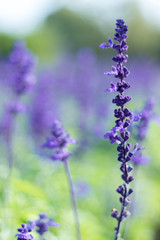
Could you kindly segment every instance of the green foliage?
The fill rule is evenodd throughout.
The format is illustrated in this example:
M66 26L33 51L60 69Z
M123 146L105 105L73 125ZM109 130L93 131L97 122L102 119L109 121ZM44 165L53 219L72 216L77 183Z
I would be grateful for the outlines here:
M66 9L61 9L61 10L57 12L54 14L50 15L46 21L46 25L49 27L51 31L55 27L62 37L62 42L65 44L62 44L62 48L65 50L78 51L76 50L82 47L88 46L92 48L97 48L98 45L100 40L103 36L102 34L96 25L96 24L90 21L85 17L79 14L70 11Z
M0 37L0 57L5 57L7 54L8 56L8 54L11 49L13 43L15 39L12 37L5 34L2 34L1 32Z
M55 27L53 25L53 28L51 29L46 25L44 25L31 35L26 38L27 45L34 53L34 54L38 56L38 60L41 62L45 62L45 64L49 61L53 60L58 52L59 52L60 48L61 37L62 37Z
M104 36L95 24L79 14L66 9L62 9L57 12L50 15L46 20L43 25L39 27L40 28L31 35L27 37L28 46L38 55L41 61L47 61L56 57L60 53L64 51L69 52L75 52L82 47L86 47L87 46L92 48L97 49L100 43L100 39L104 39Z

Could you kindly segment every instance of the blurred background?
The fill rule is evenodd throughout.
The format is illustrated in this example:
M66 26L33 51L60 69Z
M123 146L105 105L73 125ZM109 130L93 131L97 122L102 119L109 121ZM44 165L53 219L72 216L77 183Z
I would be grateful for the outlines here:
M109 88L112 77L107 77L103 73L110 70L113 63L111 59L115 53L111 50L103 50L98 46L103 42L107 42L109 37L113 39L116 19L120 18L124 19L129 28L127 42L129 46L127 67L131 72L128 79L132 87L128 90L128 95L132 97L132 101L128 105L133 112L141 112L147 100L154 102L153 107L147 116L150 121L147 126L147 135L142 143L146 148L143 153L149 158L147 164L136 165L134 186L135 192L133 199L132 214L129 218L122 239L137 240L158 240L160 233L160 169L159 134L160 96L159 92L160 84L160 17L159 13L160 1L156 0L98 0L58 0L4 0L0 5L0 120L0 153L1 157L0 168L0 235L3 240L15 239L16 230L21 223L36 219L39 212L44 212L61 225L59 229L51 229L46 238L52 240L76 240L74 222L67 182L62 162L58 163L51 161L41 147L46 137L50 135L51 127L55 119L60 120L68 132L78 141L77 145L71 147L72 156L70 160L70 165L77 197L83 240L109 240L114 238L114 228L117 222L110 216L111 208L120 208L116 190L121 181L119 168L120 164L117 160L116 145L111 145L108 140L104 140L103 135L114 126L114 107L111 103L114 94L104 93L105 89ZM130 142L135 143L136 138L132 137Z

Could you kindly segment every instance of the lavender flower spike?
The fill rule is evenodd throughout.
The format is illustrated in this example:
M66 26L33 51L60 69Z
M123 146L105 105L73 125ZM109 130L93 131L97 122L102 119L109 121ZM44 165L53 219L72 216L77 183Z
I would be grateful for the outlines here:
M65 131L60 122L56 120L53 124L51 132L51 136L47 138L45 143L42 146L42 147L50 149L53 153L50 157L51 159L55 161L56 160L62 161L64 164L65 169L69 186L70 190L71 197L73 209L75 220L76 229L77 235L77 240L81 240L81 236L79 220L78 214L76 197L74 189L68 162L68 158L69 158L71 154L68 150L67 148L69 143L74 144L76 144L76 140L70 138L70 135Z
M115 228L115 236L114 240L118 240L120 237L121 224L123 220L125 220L130 213L126 210L131 201L128 197L132 194L133 190L129 185L135 179L131 176L132 166L128 164L128 163L136 152L142 149L142 147L138 147L137 148L138 144L135 145L131 151L131 145L128 141L130 137L130 131L129 133L128 128L133 122L138 120L133 117L134 116L126 106L126 105L131 99L130 97L125 95L124 93L129 87L130 89L130 84L124 80L129 75L129 71L123 64L127 62L128 56L122 52L127 51L128 47L126 42L128 27L124 23L123 19L117 19L116 22L115 36L114 39L119 43L114 43L110 38L109 45L101 44L100 47L104 49L107 48L113 48L118 54L111 59L116 63L116 67L112 65L112 71L106 74L109 75L114 75L119 81L115 84L111 83L111 89L105 91L110 92L118 92L118 94L112 101L112 103L119 107L114 110L114 115L116 119L115 124L111 131L105 134L104 138L109 138L111 143L117 143L118 145L117 149L118 153L118 159L121 163L120 170L122 173L121 177L124 183L118 187L116 191L120 196L121 209L120 212L116 209L112 209L111 216L117 220L117 225Z

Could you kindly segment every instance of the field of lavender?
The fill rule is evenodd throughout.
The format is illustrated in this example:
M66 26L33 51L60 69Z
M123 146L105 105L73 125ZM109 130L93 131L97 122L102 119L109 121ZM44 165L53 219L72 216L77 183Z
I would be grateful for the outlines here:
M160 240L160 193L159 189L160 177L160 157L159 146L160 124L160 99L159 94L160 62L155 58L137 57L133 54L128 60L127 34L128 29L123 20L117 18L115 33L113 28L111 34L112 39L102 39L102 34L97 44L97 48L81 46L73 51L63 51L52 59L42 60L28 46L32 41L28 38L28 44L24 41L14 41L10 49L0 60L0 87L1 91L0 120L0 152L1 156L0 169L0 238L6 240L13 239L24 240L38 239L65 240Z

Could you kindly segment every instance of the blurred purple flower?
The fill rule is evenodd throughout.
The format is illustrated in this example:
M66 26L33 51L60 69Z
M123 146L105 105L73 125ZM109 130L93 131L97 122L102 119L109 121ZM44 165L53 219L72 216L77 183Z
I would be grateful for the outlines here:
M61 226L59 224L55 222L53 218L49 218L46 214L42 213L39 214L39 219L34 222L35 223L35 227L38 234L41 236L48 231L48 227L57 227Z
M134 134L135 139L139 142L142 143L143 143L144 140L146 140L149 126L150 122L155 118L155 114L153 111L156 103L154 99L153 98L149 100L148 100L145 105L141 112L137 115L140 115L140 119L139 122L134 129L131 128ZM132 159L132 162L136 165L144 165L148 163L149 161L149 157L141 155L143 154L141 153L136 153ZM134 132L135 130L135 134Z
M4 68L3 76L4 78L4 85L10 87L11 93L10 98L8 102L7 107L4 108L4 112L0 125L1 132L4 140L5 140L8 163L11 171L13 164L13 155L12 140L13 132L15 124L15 119L18 114L19 113L24 112L24 107L21 102L21 96L29 90L35 83L35 77L33 71L34 71L35 63L35 58L32 53L28 50L23 42L16 42L13 47L8 57L6 62L3 64Z
M30 234L28 233L32 231L31 229L28 229L26 224L22 224L21 226L23 227L17 229L19 233L14 236L17 237L17 240L32 240L33 238L34 237Z
M148 156L144 156L140 153L136 153L138 154L135 154L132 160L132 162L136 165L145 165L149 163L149 157Z
M153 111L155 106L155 100L153 99L151 99L147 101L144 107L141 112L141 118L138 125L137 126L137 134L136 139L140 141L146 140L145 139L147 135L148 129L150 123L153 119L155 115Z
M80 119L83 119L84 114L85 115L85 119L88 118L89 114L91 114L93 106L95 102L96 93L97 89L97 77L98 72L97 71L95 55L93 50L88 48L84 48L79 51L77 55L77 58L76 62L77 62L74 75L75 82L74 83L74 89L73 93L80 107L81 112L79 112L83 114L80 117Z
M130 81L132 84L132 95L136 92L136 96L142 97L143 95L144 97L149 96L156 95L157 93L157 89L156 87L159 81L159 73L160 75L159 64L155 61L147 58L145 59L137 59L137 58L130 61L129 67L131 71L130 77ZM135 70L136 68L136 72Z
M35 83L35 77L33 73L35 65L35 58L32 53L28 50L23 42L16 42L13 47L13 48L8 57L7 68L8 72L7 73L8 82L11 86L13 90L14 93L18 95L21 95L28 91Z
M89 195L91 191L91 187L86 183L82 181L79 181L75 183L75 191L77 196L81 198L84 198L88 196Z
M30 116L30 121L31 131L36 143L42 142L41 141L49 130L51 128L53 121L59 117L59 107L56 107L60 104L56 92L58 92L58 89L54 88L55 82L55 77L53 73L49 71L50 72L45 72L41 73L39 77L39 81L35 90L34 94L30 108L30 113L29 118Z
M69 157L72 154L68 152L67 147L69 143L74 144L76 144L76 140L75 139L71 139L69 134L65 131L61 124L58 120L55 120L52 126L51 133L51 137L49 137L47 138L45 143L42 146L42 147L54 150L54 152L52 156L51 155L51 159L55 160L59 160L63 161Z

